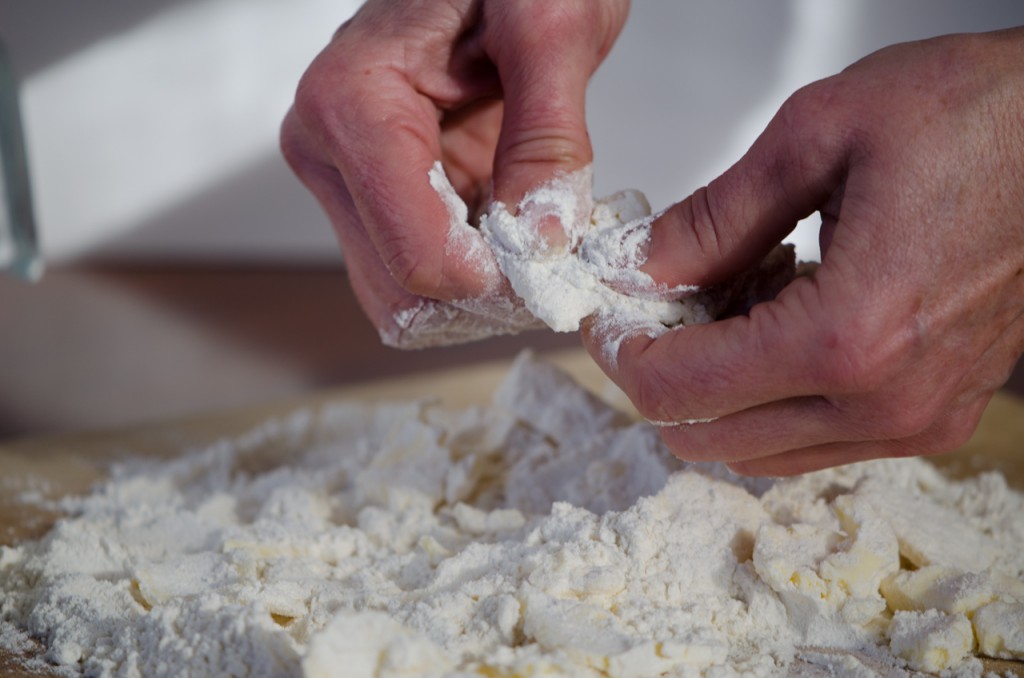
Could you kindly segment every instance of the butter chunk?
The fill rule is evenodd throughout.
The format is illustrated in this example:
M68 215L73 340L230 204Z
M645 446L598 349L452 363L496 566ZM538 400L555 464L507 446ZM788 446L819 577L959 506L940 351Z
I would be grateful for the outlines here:
M855 495L843 495L835 499L833 508L847 537L839 546L837 552L827 557L820 565L820 574L827 580L855 597L873 597L878 595L882 580L888 575L897 571L899 567L898 543L888 524L881 519L864 499Z
M886 519L898 539L900 553L916 566L942 565L966 572L980 572L991 566L998 552L990 537L976 529L963 515L922 495L893 492L892 488L877 478L869 478L858 487L857 494L868 500Z
M990 603L978 609L973 618L974 630L978 641L980 653L987 656L1004 659L1024 660L1024 603L1011 603L998 601Z
M808 642L825 626L812 620L816 614L831 620L839 620L867 630L874 619L884 612L886 605L879 592L882 580L899 570L898 541L889 526L861 496L843 494L834 501L832 508L840 529L835 531L832 524L797 523L789 526L763 524L756 536L753 560L757 573L782 599L792 617L805 620L805 637Z
M970 616L975 610L996 598L990 578L987 574L965 573L952 568L935 565L912 571L903 571L885 580L882 585L882 592L892 610L919 610L934 609L950 614L964 614Z
M523 633L544 647L569 657L577 667L576 675L580 675L578 666L586 666L603 675L611 675L623 678L636 678L682 671L686 665L709 666L726 662L729 647L710 639L693 638L690 642L669 641L661 642L639 636L610 611L597 606L570 600L557 600L535 591L527 596L524 608Z
M328 677L343 674L354 678L393 678L443 674L451 670L452 663L443 650L426 637L380 612L367 612L357 613L343 612L338 615L319 633L311 639L308 652L302 661L303 675L311 678Z
M965 615L959 614L948 615L936 610L928 610L924 612L900 611L895 613L888 630L892 652L906 661L911 669L927 672L940 672L957 665L973 650L974 636L970 620Z

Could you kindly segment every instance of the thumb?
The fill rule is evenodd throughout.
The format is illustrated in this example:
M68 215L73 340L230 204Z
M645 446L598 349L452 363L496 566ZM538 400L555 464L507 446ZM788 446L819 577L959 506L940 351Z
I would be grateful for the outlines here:
M808 98L798 93L787 102L744 156L721 176L670 208L653 222L648 260L641 268L658 282L670 285L709 285L725 281L755 265L795 227L796 223L821 208L840 187L846 170L846 148L841 135L835 134L819 107L804 103Z

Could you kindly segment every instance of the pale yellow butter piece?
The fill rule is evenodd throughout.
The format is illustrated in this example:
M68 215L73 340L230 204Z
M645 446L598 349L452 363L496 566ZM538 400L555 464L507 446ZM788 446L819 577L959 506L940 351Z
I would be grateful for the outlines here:
M920 671L931 672L943 671L959 664L973 649L974 636L970 620L965 615L959 614L948 615L936 610L928 610L924 612L906 611L897 611L889 625L888 633L892 652L907 661L910 668Z
M987 656L1004 659L1024 660L1024 603L1013 603L997 601L987 604L976 611L972 620L979 647L980 653Z
M858 487L857 494L870 501L875 510L889 523L899 542L900 553L916 566L942 565L966 572L980 572L991 566L998 551L990 537L979 531L961 514L922 495L896 493L880 479L869 478Z
M969 616L978 608L996 599L990 578L987 574L967 573L939 565L935 565L912 571L902 571L883 581L881 590L892 610L919 610L934 609L950 614L960 613Z
M882 579L899 569L898 543L891 529L865 500L856 495L841 495L834 500L833 509L847 537L839 546L839 550L825 559L818 570L823 578L842 589L852 597L873 597L878 595Z
M303 675L307 678L325 678L342 674L356 678L410 678L427 675L442 675L453 668L443 649L421 634L380 612L341 612L323 630L312 637L308 651L302 660Z
M863 498L856 495L842 495L833 502L832 510L840 529L835 530L835 524L813 524L799 523L789 526L766 524L757 532L753 560L758 575L780 596L792 615L803 615L811 610L827 618L841 619L845 622L869 630L872 621L885 611L885 603L879 592L882 580L899 569L898 542L890 527ZM812 631L815 624L809 624L807 628Z

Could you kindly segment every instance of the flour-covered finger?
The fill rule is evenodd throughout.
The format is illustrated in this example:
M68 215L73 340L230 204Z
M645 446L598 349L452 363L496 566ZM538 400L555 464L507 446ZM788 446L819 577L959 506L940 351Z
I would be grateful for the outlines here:
M831 392L831 374L815 362L822 359L813 348L821 333L811 328L802 313L805 304L802 298L813 284L802 279L793 282L777 299L755 306L748 315L673 329L652 337L652 333L636 333L618 339L612 334L593 333L585 337L590 353L647 419L658 421L675 421L720 417L771 402Z

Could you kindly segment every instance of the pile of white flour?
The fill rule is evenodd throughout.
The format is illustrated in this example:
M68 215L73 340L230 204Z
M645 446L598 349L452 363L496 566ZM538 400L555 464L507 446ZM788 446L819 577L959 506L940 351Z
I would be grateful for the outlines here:
M336 405L313 420L301 416L176 460L128 464L88 496L62 502L67 516L42 540L0 549L0 643L12 650L40 647L39 659L69 674L136 676L188 675L315 676L641 676L901 675L916 669L980 675L977 654L1024 657L1024 498L995 473L953 483L920 459L878 461L777 482L738 479L716 465L685 465L669 455L652 426L635 422L587 394L561 373L523 356L486 407L452 412L429 403Z

